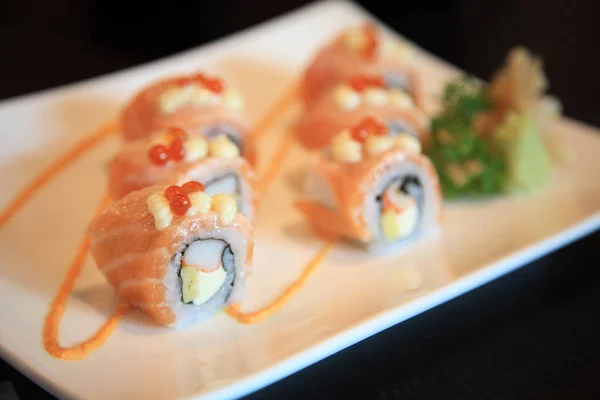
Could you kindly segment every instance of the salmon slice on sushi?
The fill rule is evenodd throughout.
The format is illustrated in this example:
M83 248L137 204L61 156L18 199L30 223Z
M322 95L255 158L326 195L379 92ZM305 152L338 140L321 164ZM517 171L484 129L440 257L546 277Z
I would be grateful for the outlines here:
M307 176L305 186L306 198L295 205L306 217L316 232L330 239L345 238L362 244L372 250L388 248L434 229L440 221L442 201L437 175L431 161L421 153L420 143L407 133L394 137L387 134L383 125L375 130L364 130L364 123L358 129L342 130L333 140L331 146L318 156L314 167Z
M241 154L253 164L255 162L256 152L252 130L244 111L244 100L240 93L219 78L199 73L192 75L175 77L157 82L141 90L124 109L121 116L121 124L122 134L125 140L133 140L145 137L157 131L172 126L181 127L193 135L198 134L211 138L224 134L239 147Z
M244 293L245 282L251 266L253 251L253 233L251 223L236 210L235 200L231 196L222 194L211 196L204 192L201 183L192 181L179 186L153 186L132 192L112 204L93 221L90 229L91 253L99 269L115 289L117 296L130 305L141 309L161 325L172 327L183 327L199 321L214 314L233 302L239 302Z
M351 76L357 74L383 74L390 84L416 96L421 89L418 75L412 66L416 51L411 45L403 41L389 37L377 29L374 25L368 23L344 31L331 42L323 47L317 54L305 72L302 87L303 99L306 105L310 105L333 86L345 81Z
M114 199L119 199L131 192L149 186L164 184L179 184L193 180L202 183L206 193L212 196L218 194L227 194L236 199L237 209L252 222L258 203L258 195L256 178L253 170L247 161L240 156L238 147L225 135L209 138L200 135L192 136L179 128L168 128L149 137L126 142L110 164L109 171L109 194Z
M416 138L425 146L428 141L428 118L426 113L417 105L412 97L401 89L388 85L382 75L354 75L347 80L335 86L305 111L296 128L297 136L301 144L308 149L318 149L328 145L332 137L340 131L353 126L361 121L366 117L372 116L384 122L388 126L390 135L405 133L410 134Z

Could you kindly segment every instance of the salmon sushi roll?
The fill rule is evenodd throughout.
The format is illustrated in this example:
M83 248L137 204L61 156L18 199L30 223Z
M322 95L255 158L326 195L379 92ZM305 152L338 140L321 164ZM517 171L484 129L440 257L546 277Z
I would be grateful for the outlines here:
M114 199L119 199L130 192L154 185L177 184L193 180L203 184L206 193L212 196L220 193L229 195L236 199L237 209L252 222L258 205L258 192L256 188L257 183L254 171L246 160L240 156L238 147L224 134L211 139L200 136L190 136L180 128L169 128L150 137L126 142L111 162L109 168L109 194Z
M415 103L413 98L401 89L387 83L382 75L354 75L347 81L337 85L308 108L301 118L296 128L297 136L301 144L308 149L317 149L328 145L332 137L343 129L352 127L366 117L371 116L385 122L391 135L407 133L415 137L425 146L428 141L428 118L426 113Z
M227 85L220 79L198 73L194 75L175 77L155 83L145 88L134 97L121 113L121 129L124 140L133 140L145 137L157 131L173 126L181 127L191 134L201 134L210 138L224 134L239 147L242 156L254 164L256 155L256 150L252 131L244 110L244 99L238 91Z
M245 283L251 267L253 251L253 232L251 224L243 215L237 212L234 199L227 195L210 196L203 191L200 183L192 181L180 186L153 186L132 192L112 204L94 220L90 228L91 253L98 267L115 290L118 297L133 307L138 307L161 325L172 327L184 327L214 314L233 302L239 302L244 293Z
M419 142L409 135L389 136L383 124L373 125L366 131L363 123L356 129L341 131L334 139L331 146L318 156L314 166L307 176L305 184L306 198L295 205L305 216L316 232L330 239L344 238L361 243L372 250L387 248L428 231L438 225L441 217L442 198L436 172L428 158L421 154Z
M383 74L389 82L409 93L421 90L418 76L412 64L416 54L415 49L409 44L401 40L388 37L381 32L371 23L345 30L331 42L323 47L317 54L305 72L302 85L302 96L306 105L310 105L329 89L338 84L345 81L351 76L357 74Z

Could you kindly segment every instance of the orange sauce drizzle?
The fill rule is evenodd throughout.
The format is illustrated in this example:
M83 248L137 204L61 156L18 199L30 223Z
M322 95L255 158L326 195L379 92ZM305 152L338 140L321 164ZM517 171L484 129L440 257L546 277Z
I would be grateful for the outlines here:
M267 318L279 310L303 287L310 276L322 263L326 256L334 245L333 241L326 244L305 267L301 275L293 282L274 300L269 304L261 309L251 312L243 312L239 303L232 304L224 311L231 317L243 324L253 324L261 321ZM289 152L295 143L295 137L292 130L289 130L260 180L258 187L259 194L263 195L272 181L280 170ZM297 93L295 87L282 98L257 126L256 134L260 136L264 135L276 120L297 98Z
M312 274L322 263L329 252L335 244L335 242L329 242L323 247L305 267L301 275L293 282L274 300L266 306L258 310L251 312L243 312L239 303L232 304L224 311L231 317L243 324L252 324L260 322L273 314L282 308L305 284L307 280Z
M79 157L84 154L102 141L103 139L117 131L119 124L115 121L111 121L90 135L77 142L69 151L65 153L52 164L45 168L24 187L17 195L0 213L0 229L2 229L7 222L41 189L46 185L65 168Z
M89 234L86 234L78 249L46 317L43 332L43 340L44 346L48 353L57 358L65 360L81 360L103 344L118 325L120 318L128 312L130 308L126 303L121 303L114 312L102 326L89 338L83 342L71 347L62 347L59 342L59 329L60 321L65 311L68 298L81 271L87 256L90 244L90 239ZM109 196L105 196L102 200L95 214L96 216L103 211L110 202Z
M17 195L0 213L0 229L2 229L11 218L18 213L31 198L46 185L64 169L78 158L97 145L106 137L116 132L119 126L117 121L110 121L102 127L77 143L66 153L59 158L52 164L44 169L23 188ZM297 89L295 85L286 92L282 98L277 101L275 105L257 124L255 128L255 134L258 139L266 134L282 113L296 101L297 97Z
M277 149L272 159L265 172L258 183L258 191L262 197L265 193L268 187L277 174L281 169L282 166L285 161L287 156L295 143L295 136L291 130L286 135L282 142Z
M59 342L59 329L60 321L65 311L68 298L81 271L89 250L90 242L89 234L86 234L80 245L46 317L43 333L44 348L53 356L65 360L79 360L84 358L103 344L114 330L122 317L130 310L130 306L124 302L119 304L114 312L90 338L72 347L62 347ZM41 172L13 201L0 216L0 227L24 205L29 198L68 165L111 133L115 132L118 125L114 121L79 143L49 167ZM308 278L322 262L334 243L329 243L308 263L300 277L294 282L273 302L263 309L250 313L241 312L237 303L231 306L225 311L240 322L248 324L261 321L278 310L303 287ZM282 113L286 111L297 99L297 91L295 86L292 90L288 91L256 126L255 135L260 137L266 134ZM280 149L274 157L260 183L260 192L263 193L280 168L287 154L294 144L294 136L288 132ZM96 215L103 211L111 200L106 195L97 210Z
M257 123L254 130L254 135L256 139L263 137L277 121L283 113L285 113L296 101L298 97L298 90L296 85L294 85L286 91L282 97L278 99L271 109Z

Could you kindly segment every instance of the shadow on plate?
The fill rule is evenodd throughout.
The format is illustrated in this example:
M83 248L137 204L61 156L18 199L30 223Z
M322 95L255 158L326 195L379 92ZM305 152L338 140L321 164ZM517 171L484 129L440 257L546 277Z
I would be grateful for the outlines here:
M266 112L268 106L293 84L294 77L284 65L279 65L275 63L254 57L234 56L230 57L226 57L218 64L217 71L222 76L242 93L247 101L246 103L248 115L255 121L262 113Z
M283 226L281 231L283 235L289 238L294 240L295 243L299 244L313 247L318 244L323 242L319 237L315 235L310 226L305 220L301 219L291 223L289 223Z
M107 318L113 313L118 304L118 300L114 293L113 288L106 282L101 284L95 284L85 288L73 290L72 296L82 301L95 309L98 313ZM125 331L132 334L143 334L144 336L162 334L171 330L158 326L151 318L138 309L132 309L124 318L118 329Z

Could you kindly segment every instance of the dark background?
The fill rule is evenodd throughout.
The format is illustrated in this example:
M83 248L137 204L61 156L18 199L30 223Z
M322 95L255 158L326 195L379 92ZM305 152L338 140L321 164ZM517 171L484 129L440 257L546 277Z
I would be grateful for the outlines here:
M252 395L251 399L330 399L347 398L382 399L404 398L493 399L535 398L543 399L600 398L600 331L596 327L600 312L600 266L596 254L600 244L600 233L595 233L518 271L371 338ZM149 61L210 41L278 15L309 2L298 0L181 0L176 2L64 0L44 1L0 0L0 99L80 80ZM592 0L551 1L523 0L496 1L458 0L439 2L421 0L416 2L368 1L359 2L380 19L433 53L482 78L488 78L512 45L523 44L543 56L552 92L562 100L567 115L600 126L600 2ZM51 397L0 360L0 397L8 387L1 382L10 381L20 398L47 398Z

